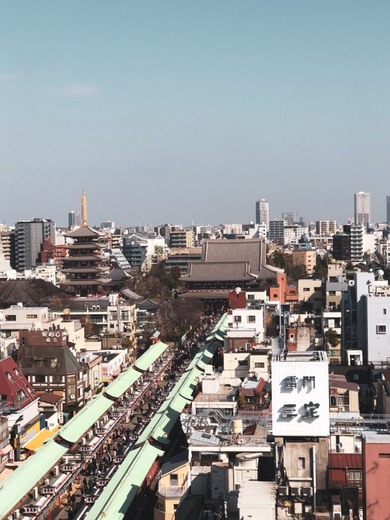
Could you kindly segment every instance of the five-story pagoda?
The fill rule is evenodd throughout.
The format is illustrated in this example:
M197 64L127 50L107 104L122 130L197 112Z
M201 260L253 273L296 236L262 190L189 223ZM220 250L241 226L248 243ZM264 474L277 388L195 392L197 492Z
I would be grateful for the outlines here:
M68 256L64 259L63 268L63 272L66 276L66 281L61 284L63 288L77 296L85 296L96 295L99 291L99 287L101 284L100 278L106 269L105 264L105 260L101 254L101 247L98 242L100 234L88 226L87 219L87 205L85 193L83 189L81 201L81 206L82 222L80 227L72 231L68 232L65 236L73 240L73 243L67 246L68 252Z

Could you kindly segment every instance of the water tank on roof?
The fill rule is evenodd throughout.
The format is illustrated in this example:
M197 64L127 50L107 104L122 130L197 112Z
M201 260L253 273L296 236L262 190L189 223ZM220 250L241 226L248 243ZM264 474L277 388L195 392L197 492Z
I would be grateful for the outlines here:
M243 424L241 419L234 419L232 422L232 433L235 434L242 434L243 432Z

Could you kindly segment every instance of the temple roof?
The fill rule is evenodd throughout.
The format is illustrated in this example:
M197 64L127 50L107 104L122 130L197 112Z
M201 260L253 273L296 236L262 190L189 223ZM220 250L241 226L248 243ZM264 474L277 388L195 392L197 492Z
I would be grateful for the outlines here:
M188 277L192 281L212 281L216 280L225 281L249 281L254 280L257 278L248 271L250 267L249 262L232 262L228 263L212 262L207 262L203 263L190 263Z
M190 268L187 276L183 276L183 280L190 282L207 282L232 281L243 282L253 280L272 280L276 278L276 274L282 271L266 264L266 245L263 239L231 239L227 240L205 240L202 251L202 262L190 263Z
M83 261L103 261L106 259L105 258L98 255L85 255L81 254L79 255L69 256L64 259L65 262L70 261L76 262Z
M103 246L95 242L80 242L78 243L70 244L66 246L67 249L72 250L94 249L101 249Z
M73 239L82 238L86 238L90 237L93 238L97 238L101 235L98 232L88 226L80 226L80 227L72 231L67 232L65 235L66 237L75 238Z

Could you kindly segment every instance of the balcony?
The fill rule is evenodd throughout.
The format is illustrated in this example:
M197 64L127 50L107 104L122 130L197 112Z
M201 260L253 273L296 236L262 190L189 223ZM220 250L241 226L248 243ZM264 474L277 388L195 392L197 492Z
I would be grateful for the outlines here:
M159 486L158 493L161 496L165 498L179 498L183 496L187 491L189 486L186 482L184 486Z

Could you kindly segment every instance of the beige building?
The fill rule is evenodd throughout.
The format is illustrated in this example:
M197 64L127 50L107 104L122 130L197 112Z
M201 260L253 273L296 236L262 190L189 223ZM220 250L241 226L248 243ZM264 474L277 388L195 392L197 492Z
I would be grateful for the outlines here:
M329 375L330 397L330 412L337 413L346 412L359 414L359 387L357 383L349 382L346 379L344 375Z
M313 304L315 308L322 308L322 281L314 279L299 279L298 282L298 298L300 302L308 302Z
M192 231L188 230L179 229L177 230L172 230L170 233L170 237L169 242L170 248L192 248L194 245L194 240Z
M292 262L293 266L304 266L308 275L313 274L316 264L316 250L292 250Z
M175 514L179 504L189 488L189 469L188 452L185 451L172 458L162 466L160 479L158 484L157 501L154 512L154 520L171 520L175 519Z

